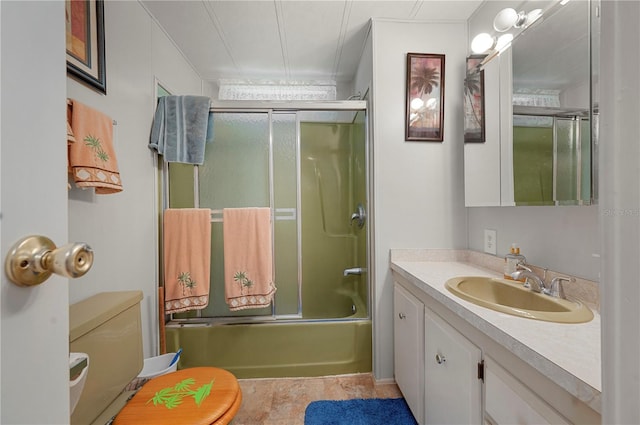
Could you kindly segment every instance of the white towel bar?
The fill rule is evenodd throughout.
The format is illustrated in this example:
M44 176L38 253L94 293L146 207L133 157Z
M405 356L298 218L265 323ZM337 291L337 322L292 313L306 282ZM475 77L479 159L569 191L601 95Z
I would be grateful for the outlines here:
M275 220L295 220L297 215L295 208L276 208L275 211ZM211 222L223 222L223 217L222 219L223 209L217 209L215 210L211 210Z

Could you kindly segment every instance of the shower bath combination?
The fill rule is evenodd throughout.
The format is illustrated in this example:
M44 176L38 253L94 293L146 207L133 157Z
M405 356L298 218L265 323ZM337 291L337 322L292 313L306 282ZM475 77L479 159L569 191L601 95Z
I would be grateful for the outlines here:
M215 138L206 148L204 165L200 166L172 163L166 165L163 172L165 208L210 208L212 213L210 301L205 309L173 315L166 326L167 350L184 348L180 367L215 366L227 369L239 377L313 376L371 371L371 323L369 309L367 200L368 196L368 152L366 103L361 100L312 104L249 105L238 102L221 102L213 108ZM230 312L225 302L221 211L225 208L244 208L269 207L272 211L274 279L277 290L271 307Z

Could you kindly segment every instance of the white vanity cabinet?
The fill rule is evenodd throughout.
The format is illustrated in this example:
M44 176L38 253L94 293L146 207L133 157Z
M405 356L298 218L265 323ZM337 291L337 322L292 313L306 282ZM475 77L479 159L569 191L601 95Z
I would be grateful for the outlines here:
M482 389L481 382L478 378L478 364L481 360L481 351L441 318L424 306L423 302L397 283L394 286L394 356L395 380L412 412L419 424L479 424L482 416L481 393Z
M394 281L394 354L395 380L418 423L422 425L469 424L502 425L600 423L600 415L529 368L527 363L507 352L481 333L471 330L470 326L441 308L436 301L417 290L412 292L402 283Z
M559 424L568 424L569 422L518 380L489 357L485 357L485 420L487 424L498 425L518 424L522 425Z
M396 324L395 364L398 384L422 424L485 424L489 425L518 424L601 424L601 394L598 377L600 338L598 314L591 322L575 325L544 322L509 316L469 304L448 291L444 285L447 280L458 276L486 275L486 270L471 263L459 261L456 257L443 261L448 254L439 250L431 253L433 260L416 261L416 252L392 253L392 272L396 302L395 321L402 322L397 314L409 311L408 307L398 307L401 302L412 306L411 326ZM393 255L406 255L407 260L399 260ZM423 392L421 402L419 396L421 387ZM415 318L422 313L422 321Z
M425 336L425 424L480 424L482 420L482 382L478 374L478 368L482 361L482 351L441 318L430 310L425 308L424 320Z
M399 285L395 283L394 288L394 358L395 380L412 412L419 425L424 423L424 325L423 316L424 306L422 302Z

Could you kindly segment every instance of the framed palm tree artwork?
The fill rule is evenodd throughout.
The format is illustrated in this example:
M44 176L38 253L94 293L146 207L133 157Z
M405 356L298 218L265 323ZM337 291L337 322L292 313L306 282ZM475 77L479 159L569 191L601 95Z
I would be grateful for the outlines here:
M431 54L407 53L406 106L405 141L426 141L443 142L445 56L444 54Z
M67 74L103 94L106 94L105 49L104 18L104 0L65 0L66 49L67 67Z
M481 70L481 64L486 55L472 55L466 59L466 74L464 82L464 143L485 143L485 122L484 91L484 70Z

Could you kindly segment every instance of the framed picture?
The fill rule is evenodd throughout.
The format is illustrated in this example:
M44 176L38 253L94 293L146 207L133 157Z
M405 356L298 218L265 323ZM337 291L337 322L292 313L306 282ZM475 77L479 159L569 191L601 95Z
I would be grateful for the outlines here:
M464 82L464 143L485 143L485 118L484 95L484 70L480 69L481 64L486 55L472 55L466 59L466 74Z
M406 110L405 141L428 141L443 142L445 55L441 54L429 54L407 53L406 104Z
M66 30L66 45L67 73L77 79L87 84L101 93L106 94L105 53L104 18L104 5L103 0L65 0Z

